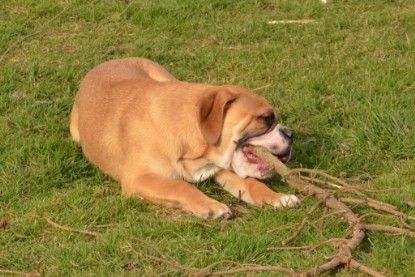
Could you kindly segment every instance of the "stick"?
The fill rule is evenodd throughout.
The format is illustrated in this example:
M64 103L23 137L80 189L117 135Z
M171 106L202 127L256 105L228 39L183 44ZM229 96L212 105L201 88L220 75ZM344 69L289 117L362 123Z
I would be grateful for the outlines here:
M369 275L373 277L386 277L386 276L362 264L353 259L352 259L349 264L350 266L360 270L361 271L368 274Z
M306 271L301 274L304 276L314 276L324 272L332 270L340 266L347 265L351 259L351 252L359 246L365 237L366 232L363 224L359 220L358 216L354 214L350 208L340 201L332 194L326 190L315 186L307 182L292 174L293 171L286 167L284 164L263 148L259 147L251 147L250 151L264 160L269 164L274 166L277 173L280 174L287 184L301 193L308 195L314 195L319 200L324 202L327 207L335 211L344 211L341 215L348 223L352 232L352 236L348 241L329 262ZM341 180L322 172L311 170L306 170L307 172L316 173L331 180L342 184L344 186L348 186ZM300 173L303 171L296 168L295 173Z
M315 20L309 20L305 19L303 20L278 20L270 21L267 23L271 25L280 24L308 24L317 23L317 21Z
M285 247L275 247L267 248L267 250L310 250L310 251L314 250L319 247L323 246L323 245L332 243L339 242L347 243L348 241L347 239L341 238L333 238L319 243L306 246Z
M285 245L289 243L297 238L308 221L311 216L318 208L323 202L321 200L313 206L303 219L303 220L293 235L283 241L282 240L282 245Z
M85 230L76 229L74 228L61 225L58 224L54 222L49 219L46 218L48 224L54 227L59 229L68 231L72 232L79 233L87 235L94 237L98 235L99 233L94 232Z
M47 35L50 33L43 33L38 31L38 32L33 33L25 36L14 43L7 48L0 57L0 65L7 54L10 51L15 47L24 41L31 37L41 35ZM67 9L63 9L62 11L57 14L52 18L40 27L42 29L53 21L65 12L66 12Z
M8 270L0 269L0 273L9 274L19 275L23 275L29 277L40 277L40 274L38 273L32 273L17 271L12 270Z
M410 237L415 238L415 232L402 228L397 227L389 226L378 224L365 224L365 228L368 230L375 231L381 231L395 234L402 235L402 234Z

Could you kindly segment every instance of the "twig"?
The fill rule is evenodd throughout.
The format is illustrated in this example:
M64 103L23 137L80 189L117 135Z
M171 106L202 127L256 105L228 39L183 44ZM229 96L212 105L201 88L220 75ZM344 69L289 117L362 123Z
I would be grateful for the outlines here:
M207 274L215 267L218 265L226 263L232 264L236 265L235 264L239 266L236 262L228 260L223 260L221 261L215 262L209 265L204 268L200 269L199 273L200 275Z
M167 264L177 269L181 272L188 273L193 273L193 274L197 273L197 270L193 268L183 266L174 260L170 260L163 258L161 258L144 253L135 251L136 254L141 257L145 257L149 259L158 263L162 263Z
M405 188L385 188L381 189L360 189L366 192L376 193L381 192L388 192L392 191L405 190Z
M277 272L284 273L290 276L298 276L295 272L289 269L281 267L276 266L256 265L241 265L241 266L225 270L213 272L195 276L219 276L236 274L240 273L255 272Z
M333 187L338 189L343 187L336 184L322 180L317 179L305 176L299 176L299 178L303 180L312 182L313 183L322 185L328 187Z
M74 228L61 225L58 224L49 219L46 218L48 224L54 227L59 229L82 234L94 237L98 235L99 233L86 230L76 229Z
M39 31L25 36L15 42L6 49L0 57L0 64L1 64L5 56L15 47L26 40L32 37L40 35L47 35L51 33L43 33ZM48 25L57 18L65 12L66 12L67 9L63 9L62 11L57 14L44 24L41 27L41 29Z
M296 225L299 225L297 224L286 224L288 225L279 226L276 228L270 229L265 232L270 233L280 230L289 229L294 229Z
M415 202L408 199L402 199L402 202L409 206L410 207L414 208L415 206Z
M162 263L171 266L177 270L174 272L179 272L187 274L191 276L219 276L235 274L239 273L252 272L279 272L287 274L291 276L298 276L295 272L289 269L281 267L275 266L249 265L243 264L226 270L218 271L211 271L214 267L220 264L225 263L235 263L228 260L219 261L212 264L206 267L201 269L184 266L179 263L175 260L162 254L157 248L148 243L149 242L144 241L147 246L156 251L161 255L161 258L141 252L136 251L130 244L128 244L131 250L139 256L147 258L153 262Z
M384 275L362 264L353 259L351 259L349 265L354 268L358 269L363 272L373 277L385 277Z
M276 24L308 24L317 23L317 20L309 20L303 19L305 20L278 20L270 21L267 23L273 25Z
M276 250L307 250L312 251L321 246L332 243L339 242L347 243L348 241L347 239L341 238L333 238L319 243L306 246L302 246L284 247L271 247L266 249L271 251Z
M253 89L252 90L252 91L256 91L261 90L267 88L271 86L271 84L266 84L266 85Z
M369 206L378 210L384 211L401 217L408 218L410 218L404 213L396 210L396 207L392 206L392 205L377 201L373 201L373 199L364 199L366 200L351 198L338 198L341 202L353 204L357 204L361 205L361 204Z
M392 215L379 214L379 213L370 212L368 213L367 213L363 215L359 218L362 222L368 217L377 217L387 219L396 219L396 216Z
M0 269L0 273L8 274L21 275L28 277L40 277L40 274L38 273L31 273L18 271L10 270Z
M293 235L286 239L282 241L282 245L286 245L297 238L308 221L309 219L312 215L324 201L325 200L321 200L313 206L306 215L303 219L303 220Z
M94 228L110 228L115 227L118 225L116 224L100 224L96 225L92 225L89 227Z
M396 234L401 235L405 235L409 237L415 238L415 232L402 228L397 227L389 226L378 224L366 224L364 225L367 230L374 231L381 231Z
M313 224L316 224L323 221L327 218L334 215L340 215L348 211L344 211L340 210L339 211L335 211L322 216L323 217L321 217L314 222Z
M320 176L326 178L331 181L337 183L342 186L349 186L346 182L340 179L330 175L320 170L311 169L301 168L296 168L292 169L289 169L290 174L297 174L306 173L311 175Z

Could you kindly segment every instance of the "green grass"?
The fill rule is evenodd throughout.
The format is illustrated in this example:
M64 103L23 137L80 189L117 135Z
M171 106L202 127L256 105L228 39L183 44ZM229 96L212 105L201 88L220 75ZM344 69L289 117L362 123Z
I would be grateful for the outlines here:
M223 259L244 263L278 265L301 271L323 262L334 251L326 246L309 256L302 252L266 252L267 247L280 245L280 241L292 233L285 228L268 234L266 230L299 221L314 202L309 198L300 209L291 210L255 209L240 203L209 182L198 185L204 192L230 205L237 216L228 222L199 220L176 211L121 197L118 184L87 163L79 147L70 140L68 128L70 108L80 80L94 65L115 58L130 56L147 57L160 63L181 80L219 84L239 84L258 91L277 109L283 122L296 132L295 153L289 165L323 169L335 175L358 178L363 186L372 188L401 187L402 191L371 194L371 196L398 206L415 217L415 211L402 204L401 198L415 198L415 7L413 1L330 1L324 6L319 0L217 1L35 1L5 0L0 6L0 56L0 92L0 218L7 219L8 227L0 230L0 269L43 273L42 276L153 276L172 269L136 255L132 249L154 255L159 254L140 242L145 240L184 265L202 267ZM367 240L354 254L357 260L389 276L413 276L415 265L415 239L369 232ZM335 217L326 221L320 233L310 226L294 245L306 245L344 234L346 225ZM101 234L94 239L48 226L46 218L71 227L97 231ZM268 20L315 19L319 23L306 25L267 25ZM293 192L273 178L267 183L280 191ZM357 271L340 270L336 276L357 276ZM100 224L116 224L108 228L95 228Z

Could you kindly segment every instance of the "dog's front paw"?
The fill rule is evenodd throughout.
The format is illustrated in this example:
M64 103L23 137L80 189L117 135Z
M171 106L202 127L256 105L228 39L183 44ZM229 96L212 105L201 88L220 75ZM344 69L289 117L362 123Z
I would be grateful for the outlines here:
M208 201L204 201L203 203L199 203L195 205L192 205L189 209L192 213L199 217L201 217L207 219L215 219L220 218L229 219L232 215L230 208L226 205L215 200L211 199Z
M295 207L299 205L301 201L294 195L282 195L278 200L273 202L273 206L278 208L283 207Z

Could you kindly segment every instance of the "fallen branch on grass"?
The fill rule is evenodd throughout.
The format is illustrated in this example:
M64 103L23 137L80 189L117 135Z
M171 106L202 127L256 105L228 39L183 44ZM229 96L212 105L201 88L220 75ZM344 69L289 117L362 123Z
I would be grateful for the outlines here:
M56 223L49 219L46 219L48 224L56 228L63 230L72 232L79 233L90 236L94 237L98 235L99 233L91 231L86 230L76 229L71 227L60 225Z
M384 275L360 263L353 258L353 252L363 241L367 231L381 231L396 235L405 235L411 237L415 237L414 227L405 221L415 219L398 210L397 207L368 197L359 189L351 186L344 181L319 170L301 169L290 169L264 149L257 147L251 147L250 151L264 160L269 164L274 166L275 170L287 184L308 197L312 196L318 199L317 203L309 210L303 220L296 228L292 236L282 242L283 246L297 239L306 224L316 227L316 223L322 224L323 220L330 216L337 215L343 217L349 226L345 238L332 238L313 245L297 246L270 247L266 250L303 250L312 251L324 245L331 245L339 250L328 262L298 274L290 269L276 266L253 264L238 264L226 260L216 262L204 268L185 267L172 258L164 254L154 246L147 242L140 242L158 253L159 258L143 252L139 252L130 247L137 255L158 264L169 265L173 269L165 274L182 273L192 276L218 276L252 272L278 272L293 276L312 276L331 271L343 266L352 267L374 277L383 277ZM402 228L378 224L364 224L365 219L370 216L388 219L399 219ZM359 217L345 204L365 205L378 211L389 213L388 215L374 212L367 213ZM324 215L313 223L310 222L311 215L322 205L325 209ZM365 199L358 199L347 197L336 199L336 195L343 193L354 194ZM234 266L225 270L214 270L216 266L227 263L234 264ZM292 226L279 226L278 230ZM328 209L332 210L329 214ZM267 231L272 232L276 229Z
M352 230L351 238L347 240L334 257L329 262L306 271L300 274L302 276L313 276L325 272L333 270L341 266L352 266L372 276L383 276L382 274L359 263L353 259L352 253L361 243L365 237L366 230L383 231L413 237L415 233L411 231L412 227L404 221L413 218L397 210L395 206L367 197L360 191L356 188L353 188L343 181L318 170L302 169L290 169L272 155L265 149L258 147L251 147L251 151L269 164L274 166L276 172L281 176L283 181L298 191L303 194L315 196L319 201L315 207L319 206L321 201L324 205L343 217L347 222L349 226L349 230ZM362 224L363 220L356 215L345 203L358 204L364 204L378 210L389 213L401 219L403 224L407 229L377 224ZM349 198L343 198L337 199L334 194L318 186L333 187L337 188L338 192L350 192L364 197L364 200ZM312 211L309 212L292 237L297 237L310 216ZM312 176L305 177L300 174L305 173ZM322 181L319 177L327 179L329 181Z

